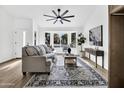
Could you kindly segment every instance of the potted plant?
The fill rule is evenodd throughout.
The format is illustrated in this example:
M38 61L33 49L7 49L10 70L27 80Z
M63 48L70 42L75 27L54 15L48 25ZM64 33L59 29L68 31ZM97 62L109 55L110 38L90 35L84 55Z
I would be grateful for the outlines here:
M82 48L82 44L84 44L86 39L82 33L81 33L79 34L78 35L78 44L81 48L81 53L83 51Z

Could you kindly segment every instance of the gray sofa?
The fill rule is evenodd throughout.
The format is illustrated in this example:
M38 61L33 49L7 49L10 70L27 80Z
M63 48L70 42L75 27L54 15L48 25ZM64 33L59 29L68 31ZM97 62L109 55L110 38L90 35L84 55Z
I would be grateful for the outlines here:
M55 53L51 51L52 50L45 45L40 45L38 46L26 46L22 48L22 71L25 76L26 72L39 72L46 73L50 74L50 70L52 69L52 66L55 61Z

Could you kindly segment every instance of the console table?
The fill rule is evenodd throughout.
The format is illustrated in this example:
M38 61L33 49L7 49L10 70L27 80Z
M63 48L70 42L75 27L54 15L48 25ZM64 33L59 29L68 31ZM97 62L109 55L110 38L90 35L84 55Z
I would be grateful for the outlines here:
M95 55L96 67L97 69L97 56L102 56L102 68L104 68L104 51L100 50L98 50L90 48L85 48L85 52L88 52L89 54L89 60L90 58L91 53L93 55Z

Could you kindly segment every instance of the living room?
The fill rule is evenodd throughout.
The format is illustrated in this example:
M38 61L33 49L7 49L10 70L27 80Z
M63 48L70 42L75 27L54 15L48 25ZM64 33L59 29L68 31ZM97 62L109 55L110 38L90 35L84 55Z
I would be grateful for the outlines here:
M116 76L118 72L116 69L110 70L115 67L117 66L111 64L111 58L110 54L112 54L110 46L112 47L110 41L114 42L113 39L117 40L121 40L114 37L109 30L109 25L114 25L109 23L109 17L114 16L114 17L121 14L119 13L124 11L114 12L110 13L111 6L105 5L0 5L0 44L1 42L0 51L1 49L0 56L0 87L7 87L5 88L12 87L24 88L47 87L93 87L97 88L98 87L102 88L113 87L117 87L116 85L121 83L114 82L114 78L110 75ZM115 10L123 9L123 6L118 6ZM113 56L114 58L118 57L115 53ZM119 44L115 46L119 47ZM110 73L111 70L114 73ZM121 61L117 60L122 64ZM114 48L115 43L113 43ZM113 82L109 81L113 80Z
M101 78L107 82L108 66L108 13L108 6L104 5L98 6L100 5L80 5L76 6L70 5L71 6L61 5L63 6L58 5L54 6L55 5L44 6L36 5L28 6L24 5L18 6L19 5L14 6L4 5L5 6L0 6L1 13L0 20L2 20L0 24L1 26L1 32L0 41L2 44L2 46L0 46L1 51L0 56L0 61L2 65L7 64L6 60L7 61L9 60L13 61L16 60L15 64L14 65L19 61L23 61L22 54L23 56L22 47L27 46L32 46L46 44L50 46L54 51L57 57L56 60L59 60L61 59L63 55L68 54L68 49L65 50L67 51L63 51L63 47L66 46L70 47L71 51L71 55L72 54L79 58L78 60L84 61L84 62L92 67L96 72L100 74ZM103 45L95 45L89 43L93 43L89 40L89 31L93 29L99 30L100 27L100 34L101 44ZM92 52L91 55L90 53L85 51L86 48L90 49L94 49L104 51L104 59L103 58L102 60L103 56L92 55ZM61 19L57 19L58 21L55 20L47 21L45 21L52 18L48 16L55 16L55 14L59 14L59 11L61 15L66 16L72 16L65 19L67 20L62 20L62 22L59 21ZM80 45L78 42L79 38L79 34L83 34L81 35L87 40L84 40L83 44ZM58 66L64 66L64 62L58 62L56 63L60 65ZM4 87L8 87L9 84L11 85L9 87L13 87L10 82L8 82L8 86L6 82ZM19 68L21 69L26 68L27 64L23 65L23 63L21 64L25 67ZM83 65L79 62L77 62L78 67ZM35 63L34 66L30 68L37 68L39 67L35 67ZM26 76L21 75L21 77L28 77L28 75ZM96 56L97 58L97 65L96 62ZM105 84L107 88L107 83ZM89 60L89 54L90 58ZM33 11L28 11L31 10ZM64 38L62 37L65 36ZM28 53L30 52L29 50ZM32 60L31 58L30 61Z

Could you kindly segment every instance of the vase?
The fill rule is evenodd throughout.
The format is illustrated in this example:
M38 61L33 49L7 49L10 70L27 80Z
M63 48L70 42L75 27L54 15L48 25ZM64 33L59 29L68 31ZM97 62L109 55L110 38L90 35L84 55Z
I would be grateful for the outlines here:
M71 48L68 48L68 53L71 54Z

